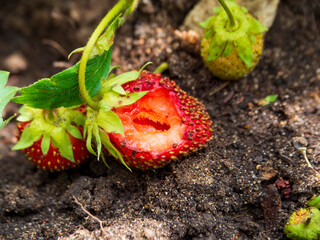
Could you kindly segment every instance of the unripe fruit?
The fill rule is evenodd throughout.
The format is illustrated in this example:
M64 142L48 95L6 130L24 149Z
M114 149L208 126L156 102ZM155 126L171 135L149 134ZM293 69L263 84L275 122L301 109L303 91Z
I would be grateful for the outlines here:
M263 32L268 30L257 20L251 16L245 8L239 6L236 2L229 0L227 3L231 13L233 16L235 23L232 25L228 14L222 9L215 9L216 15L199 24L204 28L204 32L201 43L201 55L206 65L213 75L224 80L235 80L245 76L253 70L259 61L262 54L263 44Z

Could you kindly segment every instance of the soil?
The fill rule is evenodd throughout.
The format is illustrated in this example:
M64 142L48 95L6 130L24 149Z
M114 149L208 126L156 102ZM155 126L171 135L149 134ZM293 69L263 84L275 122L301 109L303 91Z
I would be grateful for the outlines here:
M293 211L306 206L306 201L314 194L319 194L320 186L320 60L319 31L317 27L319 13L312 4L317 1L281 0L275 22L265 37L264 53L260 63L250 75L219 90L224 83L211 75L202 62L197 45L185 44L174 32L182 23L185 16L197 0L145 0L117 33L112 65L121 65L119 72L140 68L147 60L155 63L147 68L151 71L163 61L169 62L169 69L163 73L177 82L184 90L200 99L206 105L214 124L214 140L203 150L158 170L130 172L117 162L108 157L109 168L94 158L80 168L64 172L52 173L37 169L21 152L14 152L10 150L16 141L17 130L14 121L0 132L0 239L210 239L286 239L282 229ZM116 1L35 0L31 1L14 0L3 2L0 11L0 69L11 71L9 85L24 86L44 77L48 77L75 62L77 57L67 61L65 54L84 44L98 22ZM259 101L272 94L278 94L278 100L266 106L260 106ZM295 146L300 145L307 147L307 155L314 169L308 167L300 151ZM12 103L5 109L5 118L17 112L19 106Z

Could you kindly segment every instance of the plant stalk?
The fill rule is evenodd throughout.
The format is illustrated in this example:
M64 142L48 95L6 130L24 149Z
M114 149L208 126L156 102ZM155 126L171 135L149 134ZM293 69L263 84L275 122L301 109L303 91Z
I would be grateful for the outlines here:
M79 80L78 78L80 91L81 96L88 105L95 110L99 110L99 106L97 102L93 101L86 89L85 80L85 71L90 54L93 48L99 37L107 26L117 17L121 14L122 14L130 7L131 7L134 2L134 0L120 0L107 14L102 20L97 27L89 39L85 47L80 61L79 72Z
M226 12L229 18L230 22L229 27L230 25L231 30L235 29L237 26L236 21L232 13L227 5L224 0L218 0L219 2Z

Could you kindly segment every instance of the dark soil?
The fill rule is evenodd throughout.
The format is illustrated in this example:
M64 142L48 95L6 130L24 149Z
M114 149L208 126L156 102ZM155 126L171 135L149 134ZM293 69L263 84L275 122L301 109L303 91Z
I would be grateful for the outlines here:
M163 61L169 62L169 68L164 74L174 80L185 90L205 103L214 123L214 139L207 148L175 163L155 171L129 171L119 163L109 158L110 169L93 158L79 169L58 173L51 173L39 170L20 152L9 151L16 141L16 131L14 121L0 132L0 239L116 239L286 239L283 230L286 221L293 211L305 206L305 201L320 191L320 104L320 40L317 22L319 15L307 0L281 0L275 23L266 36L264 52L261 62L250 76L236 82L211 95L223 82L213 77L203 64L196 47L185 46L173 33L181 25L186 14L197 1L193 0L147 0L142 2L135 14L128 20L118 32L114 49L113 65L122 65L120 72L140 68L146 61L153 61L154 65L147 67L152 70ZM32 1L13 0L1 2L0 14L0 69L15 71L9 79L9 84L23 86L61 70L53 66L73 64L77 59L66 62L66 53L84 44L98 22L116 1L36 0ZM294 146L294 142L307 142L307 156L315 170L308 167L300 152ZM263 107L258 104L260 100L271 94L279 94L276 102ZM103 221L104 229L75 202L74 196L86 210ZM7 117L18 111L18 105L10 104L5 112ZM15 53L18 60L10 63L5 61ZM59 43L62 48L56 47L54 43Z

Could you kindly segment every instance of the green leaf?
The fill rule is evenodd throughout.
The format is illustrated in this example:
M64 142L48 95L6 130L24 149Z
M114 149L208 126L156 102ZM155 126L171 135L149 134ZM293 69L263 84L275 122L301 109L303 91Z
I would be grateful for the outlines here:
M241 7L242 12L247 13L248 13L248 12L247 8L243 7Z
M122 86L116 85L110 89L114 90L113 91L122 95L126 95L126 93L124 89L123 90Z
M65 158L72 162L75 162L74 158L73 153L72 145L69 137L65 130L66 129L64 129L60 127L55 127L51 133L52 141L54 146L59 149L60 155Z
M89 125L86 129L87 137L86 142L86 146L88 150L91 154L96 155L96 154L92 147L92 141L93 129L93 125Z
M18 89L17 87L9 86L5 87L6 84L8 80L9 74L9 72L4 71L0 71L0 129L4 127L12 118L11 116L8 120L4 121L2 117L3 111L5 107L14 96L16 93Z
M26 127L22 133L21 137L17 144L11 149L14 150L19 150L24 149L29 147L36 141L40 139L43 133L43 131L42 129L38 127L38 120L37 122L36 120L31 122L30 126Z
M254 34L258 34L268 31L268 28L267 28L261 24L258 20L252 17L249 22L250 26L249 27L249 32L253 33Z
M108 111L106 112L100 109L99 113L97 117L96 121L99 127L103 128L106 132L111 133L119 133L123 135L124 133L123 127L121 121L117 115L112 111Z
M270 103L272 103L276 101L278 97L278 95L276 94L272 95L269 95L265 97L265 100L269 102Z
M232 41L228 41L226 46L224 50L224 54L223 52L224 57L228 57L230 54L233 48L233 45Z
M50 133L49 131L45 131L43 135L43 137L41 143L41 148L43 155L46 155L47 154L50 147L51 138Z
M247 67L250 67L252 63L253 55L253 51L251 43L247 35L237 39L234 41L235 47L241 60L245 63Z
M267 96L263 99L259 100L258 105L262 106L266 106L270 104L271 103L275 102L277 100L278 96L279 95L275 94L273 95L269 95Z
M84 102L80 95L78 83L78 76L79 62L76 65L57 74L51 77L51 79L42 79L30 86L23 88L19 91L21 95L13 99L16 103L25 104L28 106L35 108L50 109L62 107L70 107L83 104ZM102 86L101 79L106 77L109 74L112 51L112 47L110 50L89 60L86 70L86 87L91 97L94 97L100 90Z
M24 104L21 108L20 106L19 112L20 114L17 119L18 121L23 122L31 121L34 117L34 112L29 110L31 109L26 106Z
M69 60L71 56L76 53L82 53L84 51L84 47L79 47L81 48L78 48L74 50L68 55L68 58Z
M90 53L90 58L97 56L95 55L100 55L107 51L112 47L114 40L115 31L119 25L119 24L121 20L121 15L118 15L113 21L107 28L103 34L99 37ZM80 53L84 51L85 47L81 47L74 50L68 55L68 59L75 53Z
M108 136L105 132L100 129L100 136L102 143L107 150L108 150L109 154L110 154L117 159L119 159L122 164L130 171L132 170L127 166L127 165L123 159L122 156L118 150L114 147L110 141L109 137Z
M104 92L109 91L112 87L116 85L120 86L128 82L135 80L139 77L141 72L147 65L152 64L151 62L147 62L140 70L141 71L132 70L134 71L126 72L124 73L114 77L107 81L103 84L103 90Z
M207 62L213 61L220 57L222 53L225 48L227 43L223 41L219 40L221 39L215 36L211 41L209 47L208 55L207 58Z
M106 30L98 39L96 43L94 48L92 49L90 57L94 56L99 54L99 55L103 53L104 51L108 51L112 46L114 41L115 32L120 23L121 15L118 16L118 17L114 19L112 23L108 26Z
M108 90L111 89L112 86L116 85L120 85L120 86L125 83L135 80L139 77L140 73L139 71L134 70L132 71L126 72L112 78L103 85L104 90L105 89L108 88Z
M10 117L6 120L4 121L1 117L0 120L0 130L10 122L15 116L16 115L14 115Z
M249 37L253 44L256 45L257 44L255 36L253 34L249 34Z
M99 128L97 124L94 124L93 127L93 134L95 138L97 150L97 156L98 160L99 160L101 153L102 145L100 136L99 132Z
M213 18L213 16L212 16L208 18L204 21L199 23L199 26L205 29L207 29L209 27L210 23Z
M219 7L214 7L213 10L214 14L218 14L220 12L221 8Z
M66 124L68 125L65 127L68 132L74 137L78 139L82 139L82 136L80 130L76 127L70 124Z
M100 104L103 105L107 106L106 107L105 109L110 109L114 107L119 107L133 104L134 103L138 100L144 96L149 92L147 91L146 91L130 93L124 96L116 93L112 91L111 91L104 94L104 97Z
M208 39L213 36L214 32L212 29L210 29L206 32L205 37L207 39Z

